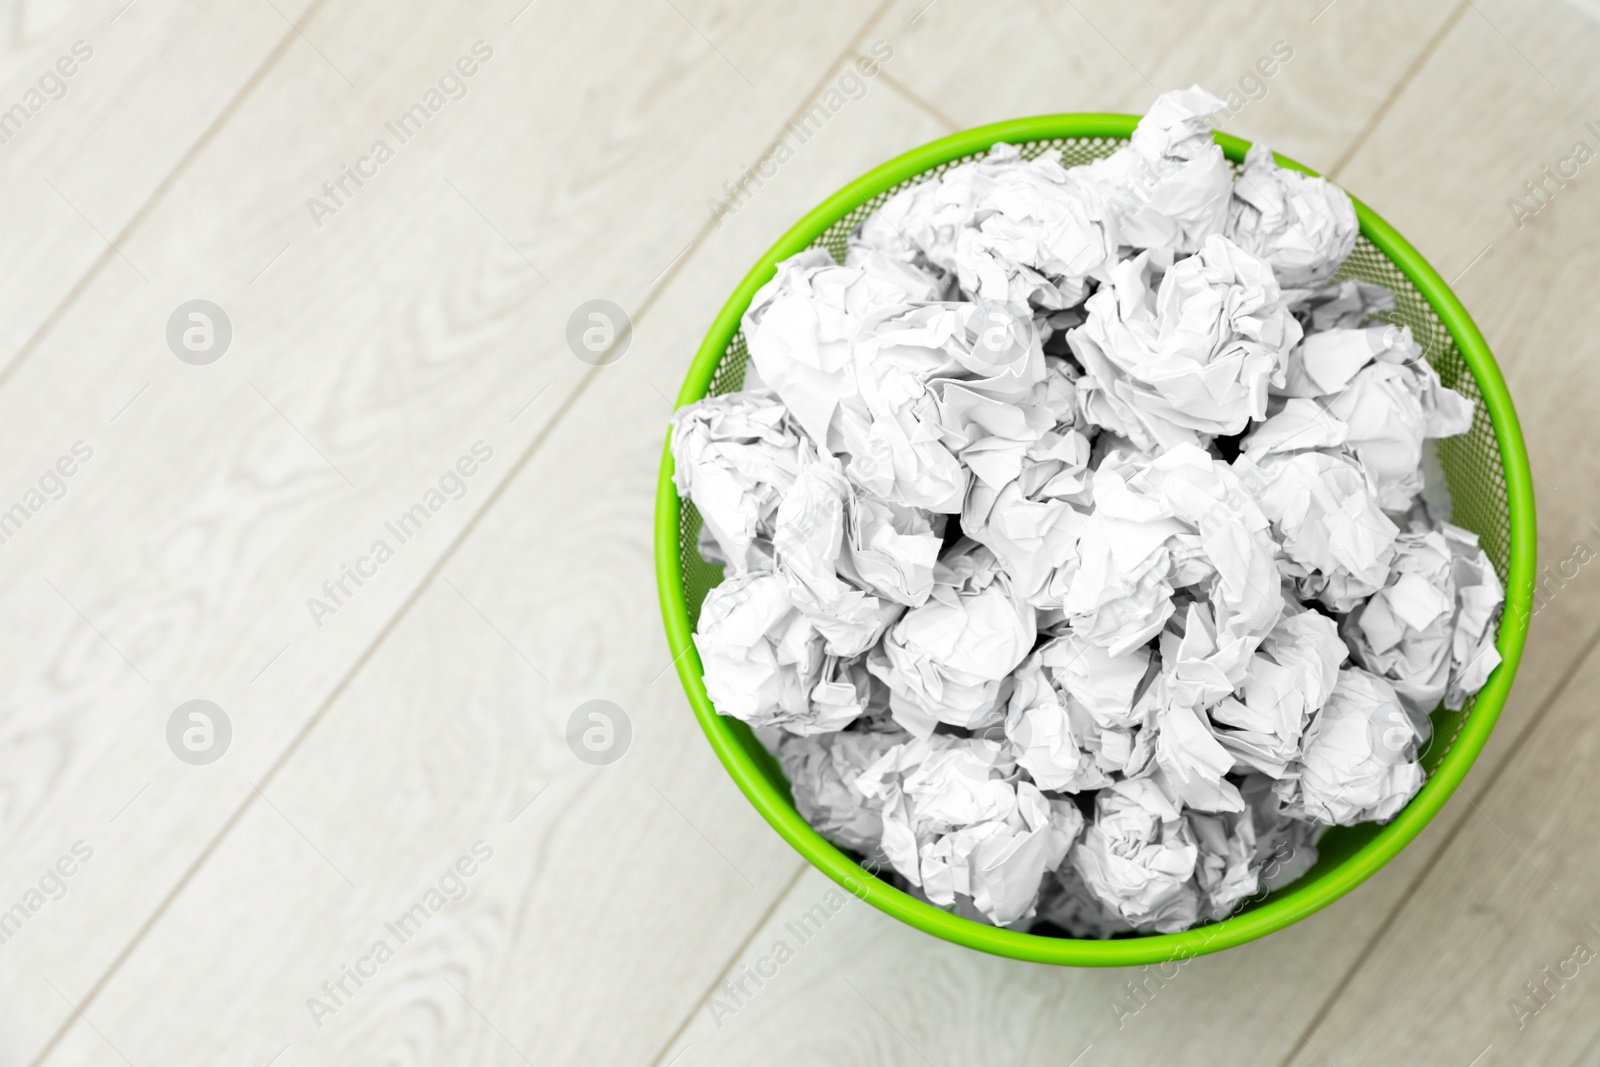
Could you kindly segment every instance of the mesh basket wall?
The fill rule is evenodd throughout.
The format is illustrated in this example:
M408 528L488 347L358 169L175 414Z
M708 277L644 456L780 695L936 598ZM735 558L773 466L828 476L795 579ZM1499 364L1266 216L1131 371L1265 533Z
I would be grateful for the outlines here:
M1510 519L1504 470L1494 431L1477 384L1443 321L1403 272L1363 235L1337 276L1380 285L1395 293L1397 309L1381 318L1408 327L1445 384L1473 401L1476 415L1469 433L1437 442L1452 501L1454 523L1477 533L1502 582L1506 582L1510 551ZM702 522L693 505L681 503L680 556L689 621L695 625L705 594L722 580L722 567L706 563L695 548ZM875 196L840 218L813 242L843 262L848 236L864 219L901 189L930 179L983 153L948 161ZM1124 142L1115 138L1074 138L1027 142L1018 146L1025 160L1056 151L1065 167L1078 165L1108 155ZM734 335L717 369L706 395L720 395L741 389L749 356L742 331ZM1461 712L1435 711L1435 735L1423 757L1424 765L1430 773L1449 750L1472 709L1471 700Z

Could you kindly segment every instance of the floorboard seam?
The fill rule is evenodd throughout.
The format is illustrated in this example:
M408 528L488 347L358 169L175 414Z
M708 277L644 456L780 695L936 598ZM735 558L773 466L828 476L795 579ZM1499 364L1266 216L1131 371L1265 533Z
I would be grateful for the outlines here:
M195 160L231 120L241 106L297 39L298 25L311 19L327 0L315 0L283 36L254 73L240 88L118 231L97 259L93 261L52 310L0 371L0 390L5 387L98 276L106 264L119 255L117 249L124 245Z
M897 79L893 78L885 71L880 71L879 78L905 100L923 112L949 131L954 132L964 129L961 125L928 102Z
M738 961L754 941L756 937L772 918L783 901L787 898L810 865L803 861L798 864L793 874L735 948L724 965L716 974L690 1010L650 1062L649 1067L661 1067L664 1058L686 1031L701 1009L730 974Z
M1331 180L1337 178L1359 149L1364 145L1393 106L1470 7L1471 0L1463 0L1428 40L1354 139L1349 147L1325 174Z
M588 370L505 476L447 546L405 600L257 782L261 789L271 783L403 620L539 450L603 368L597 365ZM250 791L76 1006L81 1013L93 1003L252 806L257 792ZM836 58L825 66L825 74L803 97L790 119L798 117L881 19L894 0L884 0ZM635 328L715 227L715 219L706 222L692 243L655 282L632 316ZM191 160L221 125L221 118L230 115L284 53L296 34L292 28L257 72L180 163L173 175ZM31 1062L29 1067L41 1067L73 1027L79 1015L69 1015ZM119 235L119 240L141 219L150 206L176 179L169 176ZM87 276L52 317L56 318L87 283ZM318 0L299 21L307 20L326 0ZM0 372L0 387L4 387L10 368Z
M277 64L296 39L296 28L291 25L254 73L241 87L118 232L114 244L122 244L171 188L178 178L208 145ZM89 267L0 373L0 389L4 388L26 360L82 294L104 266L116 253L114 247L109 247ZM165 899L158 911L147 920L82 999L79 1008L86 1008L98 995L167 905ZM48 1058L71 1029L78 1016L70 1013L30 1063L30 1067L37 1067ZM306 21L320 9L325 0L316 0L295 23ZM229 827L245 810L241 806L224 826Z

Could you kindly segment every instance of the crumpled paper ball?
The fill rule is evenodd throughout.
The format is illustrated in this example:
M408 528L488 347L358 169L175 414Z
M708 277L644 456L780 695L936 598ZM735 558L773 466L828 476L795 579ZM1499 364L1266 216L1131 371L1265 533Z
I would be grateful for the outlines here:
M847 657L859 655L870 649L905 608L900 602L870 594L840 575L856 576L845 552L846 510L853 491L836 459L826 454L806 461L776 512L774 541L774 570L787 582L791 600L823 637L828 654Z
M1283 289L1306 288L1328 282L1351 252L1359 228L1350 196L1324 179L1278 166L1270 149L1257 142L1248 151L1243 169L1234 185L1225 233L1234 242L1268 262Z
M1263 774L1249 774L1241 781L1240 791L1250 808L1256 839L1255 865L1259 870L1260 888L1270 891L1298 880L1318 859L1317 843L1327 827L1316 823L1292 817L1286 813L1275 789L1276 780Z
M1048 357L1049 377L1035 389L1041 398L1026 408L1043 412L1051 421L1035 440L1019 451L994 447L1000 436L989 436L982 451L970 447L962 456L974 472L960 516L963 534L993 550L1026 600L1038 607L1059 606L1064 584L1077 557L1077 545L1090 504L1088 487L1091 447L1088 434L1079 424L1072 375L1065 370L1065 360Z
M1208 814L1192 810L1185 813L1198 850L1195 871L1195 883L1203 902L1201 910L1204 917L1214 919L1225 918L1246 898L1257 892L1260 887L1260 864L1257 858L1257 840L1252 812L1242 808L1237 814Z
M780 575L769 572L738 575L725 580L706 595L693 638L702 662L706 692L719 712L758 726L781 726L795 733L816 733L840 730L852 720L829 716L830 707L813 703L810 693L821 675L825 657L823 637L790 598L788 585Z
M1219 743L1233 755L1236 764L1278 779L1300 751L1302 737L1309 720L1325 704L1337 682L1339 670L1350 656L1336 622L1328 616L1298 607L1280 619L1253 657L1240 690L1217 703L1209 712Z
M1462 708L1466 693L1479 690L1500 658L1493 644L1495 613L1503 602L1503 589L1475 535L1445 522L1436 529L1416 525L1397 536L1395 556L1385 586L1343 620L1341 629L1358 663L1390 682L1414 718L1421 721L1450 694L1452 711Z
M1179 257L1196 252L1209 237L1223 233L1233 187L1233 173L1219 145L1213 140L1209 118L1225 106L1222 101L1196 86L1186 90L1161 94L1137 125L1129 143L1104 158L1068 170L1069 179L1080 184L1111 205L1121 242L1134 250L1148 250L1151 261L1164 271Z
M1083 826L1083 817L1069 801L1046 799L1034 784L1006 775L995 762L996 745L938 735L895 746L856 778L855 789L881 805L883 825L882 849L897 871L938 905L955 905L959 893L994 925L1007 926L1031 917L1045 871L1058 867Z
M1159 455L1114 452L1103 460L1092 478L1094 506L1079 547L1081 563L1061 604L1071 630L1119 655L1159 634L1177 610L1174 591L1181 588L1206 597L1203 604L1192 595L1168 645L1174 699L1193 704L1213 702L1237 686L1249 657L1277 619L1282 605L1268 518L1234 470L1195 446L1180 444Z
M1003 730L1016 761L1042 789L1071 793L1094 790L1108 784L1111 779L1098 765L1093 753L1088 748L1088 731L1081 722L1075 727L1066 696L1056 686L1044 666L1039 652L1034 652L1017 669L1012 678L1013 686Z
M1101 901L1084 881L1074 865L1069 861L1046 875L1042 882L1034 929L1047 923L1067 932L1074 938L1100 940L1135 932L1135 927L1126 921L1117 909Z
M1094 818L1085 826L1081 841L1071 849L1070 858L1073 867L1096 898L1133 927L1171 933L1187 928L1199 917L1200 895L1192 880L1199 852L1190 823L1151 779L1134 779L1114 783L1096 794Z
M1348 426L1347 444L1372 479L1380 508L1390 512L1404 512L1423 488L1422 451L1424 439L1454 436L1469 431L1473 416L1472 403L1455 391L1444 387L1432 366L1420 358L1420 351L1408 345L1416 357L1400 364L1377 360L1358 371L1343 390L1326 401L1326 410ZM1411 341L1406 329L1403 341Z
M1268 519L1281 549L1280 567L1304 598L1318 600L1335 613L1345 614L1384 585L1399 529L1384 513L1369 475L1342 443L1348 428L1308 400L1295 399L1244 439L1243 452L1232 465Z
M815 446L797 430L783 405L770 396L756 393L733 393L700 401L673 414L672 449L674 460L674 482L680 495L693 501L727 566L735 573L770 568L771 540L777 508L808 457L816 454Z
M1155 751L1156 769L1153 779L1174 802L1187 810L1206 812L1239 812L1245 808L1236 785L1225 777L1233 768L1234 758L1219 742L1201 710L1193 705L1165 699L1156 714Z
M869 660L869 669L889 686L894 720L917 737L928 737L940 722L973 730L996 716L1003 697L1002 684L1030 650L1037 632L1034 610L1017 593L991 551L971 541L951 550L935 569L933 592L923 606L908 610L887 632L882 643Z
M932 274L877 254L864 256L852 265L838 265L824 249L809 249L780 263L774 277L754 294L741 323L750 358L765 385L777 395L813 441L833 452L839 450L835 420L840 402L855 393L852 347L876 313L938 298L941 285Z
M996 144L985 158L953 167L939 177L895 194L862 225L856 242L908 263L924 262L955 277L962 291L978 299L1049 309L1067 308L1082 301L1089 277L1099 275L1115 259L1119 242L1117 225L1106 202L1070 182L1058 159L1044 156L1025 162L1014 145Z
M1067 333L1068 343L1086 372L1078 387L1086 419L1132 441L1141 451L1202 442L1211 435L1240 434L1251 420L1266 417L1269 384L1282 381L1288 351L1301 340L1302 329L1288 310L1269 265L1222 236L1212 234L1195 254L1179 260L1155 282L1147 254L1123 261L1112 268L1110 282L1087 300L1087 322Z
M1441 528L1453 556L1453 578L1457 593L1458 610L1452 645L1450 675L1443 702L1447 709L1458 710L1485 685L1490 674L1501 661L1496 645L1496 625L1505 602L1504 587L1474 533L1446 523Z
M841 451L849 456L845 474L861 489L891 503L949 514L960 512L971 474L958 458L986 429L980 421L964 417L972 401L986 400L1015 405L1027 400L1049 373L1036 335L1018 349L1014 360L995 362L976 343L985 322L979 304L923 304L887 314L875 321L873 333L853 346L856 394L840 402L839 420ZM1048 427L1042 420L1036 430L1022 431L1035 438Z
M1365 327L1378 316L1396 310L1396 298L1390 290L1378 285L1347 278L1334 280L1319 286L1284 290L1285 300L1307 334L1336 329Z
M1392 818L1422 786L1424 774L1414 752L1423 737L1389 683L1362 668L1344 667L1331 696L1306 729L1302 753L1274 787L1287 815L1328 825L1345 825Z
M1016 760L1043 788L1067 792L1090 791L1110 783L1116 775L1136 777L1152 767L1155 754L1156 716L1163 692L1154 685L1159 675L1159 663L1146 647L1118 656L1068 631L1039 646L1015 672L1003 730Z
M1420 357L1408 329L1379 323L1362 327L1336 327L1306 334L1300 344L1291 349L1287 358L1284 384L1271 390L1274 396L1317 398L1331 397L1345 390L1359 371L1376 360L1387 363L1401 363Z
M871 857L878 851L882 833L882 815L855 786L860 774L896 745L911 740L903 731L851 730L813 735L785 734L779 743L777 754L791 787L797 810L815 830L836 844Z
M1386 679L1411 711L1426 717L1442 700L1449 677L1456 595L1452 572L1452 554L1442 532L1417 528L1403 532L1396 539L1394 555L1386 585L1343 619L1342 630L1359 665Z
M942 542L945 523L944 516L929 515L917 509L890 503L854 490L850 496L846 513L844 561L850 576L863 589L893 602L912 607L922 606L933 590L933 574Z

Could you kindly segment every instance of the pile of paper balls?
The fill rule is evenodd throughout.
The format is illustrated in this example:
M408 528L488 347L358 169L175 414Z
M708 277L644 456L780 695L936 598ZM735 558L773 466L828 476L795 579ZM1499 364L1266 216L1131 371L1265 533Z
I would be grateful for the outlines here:
M817 831L927 901L983 923L1083 937L1188 929L1302 875L1324 827L1392 818L1422 786L1432 710L1461 707L1493 671L1502 586L1473 533L1448 524L1449 500L1428 440L1467 432L1474 405L1442 383L1406 329L1385 323L1392 293L1336 275L1359 229L1349 197L1330 183L1282 168L1258 145L1235 176L1206 121L1223 103L1195 87L1159 97L1125 146L1090 164L1065 169L1054 152L1026 160L1009 144L896 194L852 233L843 265L818 248L782 261L742 319L751 364L742 391L699 401L674 416L675 484L704 519L698 550L725 573L704 600L694 638L715 709L749 723L786 769L799 811Z

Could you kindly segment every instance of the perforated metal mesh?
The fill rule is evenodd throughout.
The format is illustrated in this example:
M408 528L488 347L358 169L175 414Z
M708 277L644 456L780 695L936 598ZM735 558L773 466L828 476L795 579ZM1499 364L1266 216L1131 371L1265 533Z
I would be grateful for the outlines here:
M1453 522L1478 534L1503 583L1508 576L1511 536L1507 489L1499 447L1477 383L1443 321L1401 269L1364 236L1358 237L1354 250L1337 276L1381 285L1396 294L1396 310L1379 317L1394 324L1408 326L1444 383L1475 402L1475 418L1469 433L1439 442L1439 453L1453 502ZM722 568L705 562L695 548L702 521L691 503L681 503L680 556L689 621L696 624L704 595L722 580ZM848 212L819 236L812 246L826 248L839 262L845 258L847 236L869 215L903 188L929 180L984 153L978 153L944 163L881 193ZM1033 159L1052 151L1059 152L1063 166L1074 166L1108 155L1125 141L1114 138L1038 140L1018 145L1022 158ZM749 357L742 331L733 336L706 394L720 395L741 389ZM1435 738L1422 759L1430 773L1449 750L1472 709L1471 701L1462 712L1435 712Z

